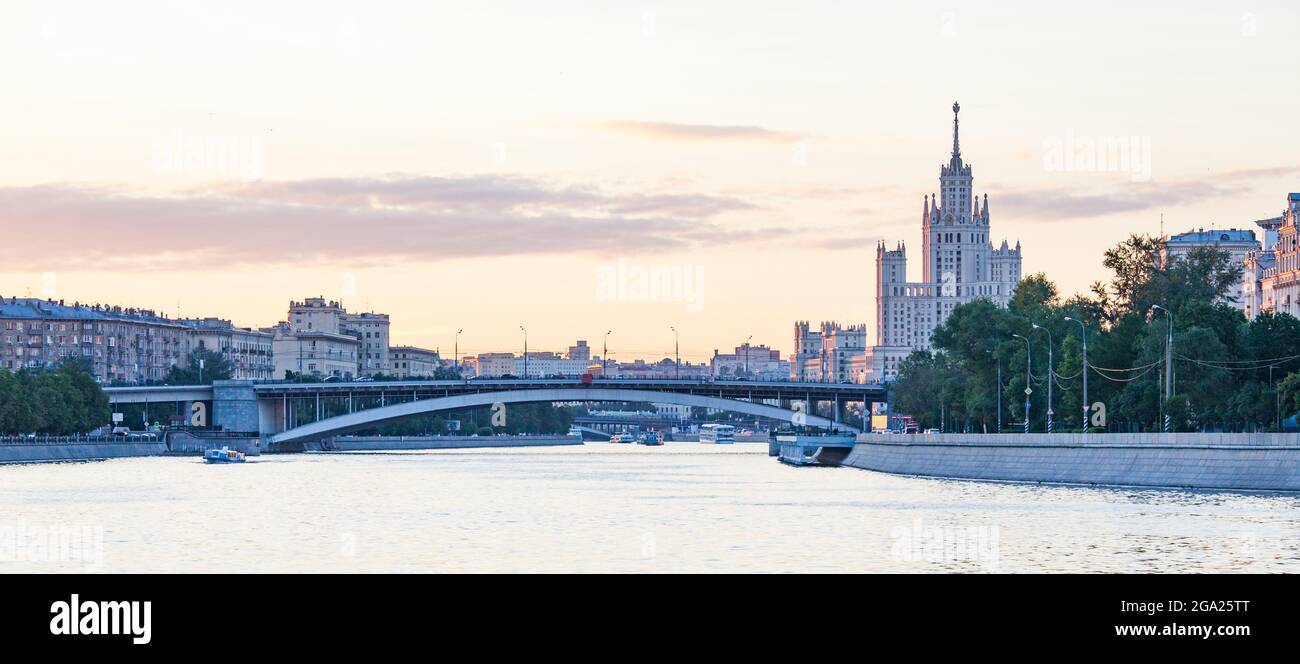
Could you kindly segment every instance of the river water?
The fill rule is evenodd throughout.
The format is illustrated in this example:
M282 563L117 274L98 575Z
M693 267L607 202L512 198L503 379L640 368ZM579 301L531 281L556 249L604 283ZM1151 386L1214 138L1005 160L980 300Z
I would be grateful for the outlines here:
M766 444L723 446L671 443L659 448L598 444L571 447L410 452L267 455L241 465L209 466L197 458L141 458L93 462L0 466L0 572L569 572L935 572L1300 572L1300 497L1287 495L1030 486L900 477L848 468L793 468L766 456Z

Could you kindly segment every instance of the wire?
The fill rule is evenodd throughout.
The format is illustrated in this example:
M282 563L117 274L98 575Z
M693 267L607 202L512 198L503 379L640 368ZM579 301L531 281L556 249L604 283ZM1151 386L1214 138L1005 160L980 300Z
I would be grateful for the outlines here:
M1099 372L1098 375L1105 379L1115 382L1119 382L1123 383L1135 381L1150 372L1152 368L1159 363L1155 363L1146 366L1146 370L1139 374L1126 378L1115 378Z

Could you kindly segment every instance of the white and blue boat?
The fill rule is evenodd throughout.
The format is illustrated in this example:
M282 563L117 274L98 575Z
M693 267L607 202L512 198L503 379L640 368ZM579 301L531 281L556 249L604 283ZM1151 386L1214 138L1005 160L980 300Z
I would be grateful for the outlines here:
M246 460L246 454L237 450L232 450L227 447L223 447L219 449L211 449L204 452L204 459L206 463L214 464L221 463L244 463Z

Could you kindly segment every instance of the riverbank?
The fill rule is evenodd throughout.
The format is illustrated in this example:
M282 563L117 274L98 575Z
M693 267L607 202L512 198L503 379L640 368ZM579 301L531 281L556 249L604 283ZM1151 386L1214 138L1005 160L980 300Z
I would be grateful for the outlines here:
M1250 434L1182 433L1176 434L972 434L889 435L861 434L843 465L893 474L942 478L1081 485L1300 492L1300 434Z
M149 440L95 439L46 438L34 439L30 442L0 442L0 464L98 460L117 458L159 456L167 452L166 444L160 440Z

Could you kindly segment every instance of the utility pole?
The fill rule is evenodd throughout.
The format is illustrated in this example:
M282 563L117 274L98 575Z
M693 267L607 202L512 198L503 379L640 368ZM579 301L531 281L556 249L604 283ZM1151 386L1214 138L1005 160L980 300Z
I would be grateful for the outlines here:
M1083 355L1082 374L1082 429L1083 433L1089 433L1089 412L1090 410L1088 396L1088 373L1089 367L1088 363L1086 327L1082 321L1068 317L1063 320L1076 322L1080 325L1082 340Z
M1029 338L1016 334L1011 335L1025 341L1027 357L1026 364L1026 386L1024 391L1025 395L1024 420L1023 427L1025 435L1030 432L1030 412L1031 406L1030 395L1032 394L1031 379L1031 351Z
M1167 319L1166 360L1165 383L1165 401L1166 405L1172 399L1173 391L1172 353L1173 339L1172 330L1173 320L1172 311L1160 305L1153 305L1152 309L1158 309L1164 311ZM1171 416L1166 406L1163 419L1163 429L1165 433L1169 433L1171 429Z
M1053 347L1051 331L1036 324L1032 324L1033 329L1042 329L1047 333L1049 341L1048 346L1048 356L1047 379L1048 383L1047 404L1047 409L1046 413L1047 417L1046 429L1048 434L1053 433L1053 418L1054 412L1052 406L1052 400L1054 376L1053 353Z

